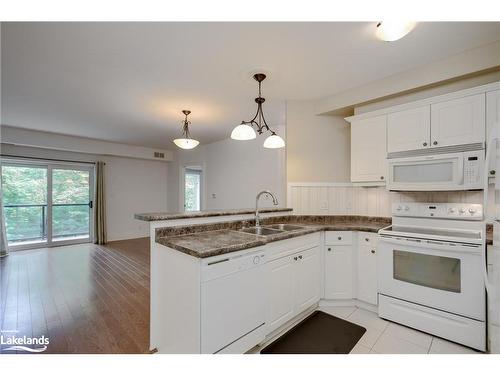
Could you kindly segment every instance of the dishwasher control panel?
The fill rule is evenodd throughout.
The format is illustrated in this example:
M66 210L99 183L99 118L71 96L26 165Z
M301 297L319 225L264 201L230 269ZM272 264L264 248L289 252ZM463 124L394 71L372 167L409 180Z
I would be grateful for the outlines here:
M265 254L262 250L255 252L255 251L245 254L241 254L237 255L227 254L227 256L218 256L204 259L202 262L201 277L201 281L204 282L233 274L237 272L242 272L257 267L259 267L265 263Z

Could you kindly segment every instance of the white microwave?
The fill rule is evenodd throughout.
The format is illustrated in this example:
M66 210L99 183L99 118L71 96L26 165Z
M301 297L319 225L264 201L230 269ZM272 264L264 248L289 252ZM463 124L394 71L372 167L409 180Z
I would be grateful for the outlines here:
M484 150L428 155L388 159L388 177L386 185L387 189L393 191L443 191L483 189L484 179L483 181L484 165Z

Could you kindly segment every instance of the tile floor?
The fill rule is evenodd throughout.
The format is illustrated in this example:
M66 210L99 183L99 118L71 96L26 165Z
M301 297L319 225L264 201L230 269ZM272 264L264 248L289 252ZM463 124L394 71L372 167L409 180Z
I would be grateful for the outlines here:
M367 330L360 340L352 350L350 354L478 354L480 353L469 348L444 340L422 332L381 319L376 313L354 307L320 307L319 310L360 325L366 328Z

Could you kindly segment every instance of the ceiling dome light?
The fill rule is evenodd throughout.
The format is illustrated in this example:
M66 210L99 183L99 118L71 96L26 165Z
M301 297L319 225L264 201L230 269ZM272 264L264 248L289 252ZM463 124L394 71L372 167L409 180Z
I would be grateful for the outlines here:
M192 149L196 147L199 143L200 142L196 140L191 138L189 130L189 126L191 122L187 120L188 115L192 112L188 110L183 110L182 112L185 116L185 118L183 122L183 127L182 138L175 139L173 140L174 144L183 149Z
M285 142L281 137L277 135L273 132L274 133L270 136L265 139L263 146L265 148L273 149L286 147L285 146Z
M235 140L249 140L254 139L256 138L256 134L254 129L249 125L245 124L240 124L234 128L231 134L231 138Z
M264 147L269 148L280 148L285 147L285 142L281 137L277 136L275 132L270 129L265 119L262 106L266 99L261 96L261 83L266 77L266 75L262 73L257 73L252 77L258 82L259 88L259 92L258 97L254 99L257 104L257 111L254 117L249 121L242 121L240 125L236 126L231 133L231 138L238 140L248 140L256 138L256 132L260 135L265 131L271 132L271 136L266 139L264 143Z
M378 38L384 41L395 41L401 39L411 31L412 31L416 24L416 22L400 21L384 21L377 24L376 35Z

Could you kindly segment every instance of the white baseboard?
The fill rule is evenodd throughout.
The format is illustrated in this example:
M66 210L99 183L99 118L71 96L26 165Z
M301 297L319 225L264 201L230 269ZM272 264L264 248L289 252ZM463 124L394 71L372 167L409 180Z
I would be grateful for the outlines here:
M343 300L320 300L319 307L356 307L360 308L377 313L378 313L378 306L361 301L357 299L347 299Z

